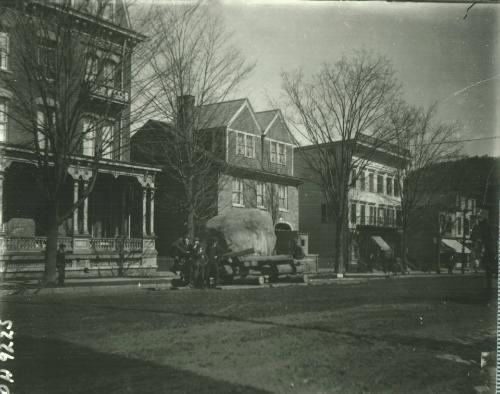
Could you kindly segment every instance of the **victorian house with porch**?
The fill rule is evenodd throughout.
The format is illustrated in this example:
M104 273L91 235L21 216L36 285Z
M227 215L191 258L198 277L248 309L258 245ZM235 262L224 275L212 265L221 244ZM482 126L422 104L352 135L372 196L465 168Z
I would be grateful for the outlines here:
M131 49L145 38L132 30L126 7L122 0L107 1L104 12L100 16L92 15L93 6L68 11L67 6L71 7L84 0L66 1L7 1L5 7L16 8L17 12L29 13L41 9L44 13L57 12L70 12L76 23L99 24L99 29L106 34L99 39L112 41L108 48L117 47L116 54L95 59L96 68L111 70L118 76L112 78L113 84L102 81L103 86L94 91L87 111L97 118L103 103L115 109L117 119L111 119L101 132L113 136L113 149L105 149L96 167L93 163L93 151L92 140L84 139L79 154L72 156L68 170L69 176L64 188L64 197L70 207L83 196L89 181L98 172L93 190L59 228L58 242L67 245L67 275L114 275L126 268L131 272L141 272L153 270L157 268L153 219L154 215L155 174L160 170L151 166L131 163L128 145L130 137ZM36 276L43 273L47 238L47 211L44 198L37 185L37 162L31 134L27 134L12 121L9 113L18 98L8 88L7 79L16 78L18 71L10 53L17 43L8 20L1 20L0 25L0 259L0 270L7 276ZM117 123L120 123L120 135L115 138L113 133Z

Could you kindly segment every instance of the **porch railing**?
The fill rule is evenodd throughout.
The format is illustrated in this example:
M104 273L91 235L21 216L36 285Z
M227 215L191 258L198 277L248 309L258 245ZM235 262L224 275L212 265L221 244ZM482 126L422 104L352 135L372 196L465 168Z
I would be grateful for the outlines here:
M11 251L45 251L47 242L47 237L5 237L5 246L6 250ZM73 250L73 239L70 237L59 237L57 242L58 244L62 243L66 245L66 250Z
M123 250L131 252L132 251L142 251L143 247L143 240L140 238L127 238L123 239L111 238L91 238L90 241L91 248L96 250L105 251L118 251L120 248L120 242L123 242Z
M46 249L47 237L4 237L5 249L8 251L36 251L41 252ZM98 251L106 251L115 252L119 250L119 242L122 242L116 238L91 238L89 241L91 249ZM127 252L139 252L143 250L143 239L139 238L125 238L123 241L123 250ZM73 251L73 238L69 237L58 237L58 244L62 243L66 245L66 251Z

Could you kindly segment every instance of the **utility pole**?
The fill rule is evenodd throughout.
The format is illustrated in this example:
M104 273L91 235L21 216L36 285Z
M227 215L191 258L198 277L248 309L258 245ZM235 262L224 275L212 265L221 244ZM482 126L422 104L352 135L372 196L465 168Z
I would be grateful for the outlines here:
M465 272L465 266L466 262L465 249L466 236L465 229L465 221L468 210L469 209L465 208L463 210L463 217L462 234L463 232L462 241L462 256L461 273L464 274Z
M436 241L437 247L437 266L436 271L439 275L441 273L440 264L440 259L441 239L441 216L439 212L438 211L437 218L437 237Z

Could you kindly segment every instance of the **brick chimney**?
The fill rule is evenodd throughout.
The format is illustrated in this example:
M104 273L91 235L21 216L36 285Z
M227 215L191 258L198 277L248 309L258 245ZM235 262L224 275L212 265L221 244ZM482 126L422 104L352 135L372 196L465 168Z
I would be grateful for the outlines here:
M191 95L184 95L177 98L177 127L181 130L189 131L192 129L194 121L194 115L195 97Z

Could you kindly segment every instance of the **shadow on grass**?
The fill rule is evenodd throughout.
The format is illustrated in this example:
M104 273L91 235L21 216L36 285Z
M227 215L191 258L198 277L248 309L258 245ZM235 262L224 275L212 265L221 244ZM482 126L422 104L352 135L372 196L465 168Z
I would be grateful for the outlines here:
M15 343L15 359L8 362L7 368L14 373L15 382L10 389L17 394L52 394L91 393L115 394L136 393L146 394L153 393L240 393L251 394L268 393L267 391L202 376L192 372L141 360L133 359L118 355L101 353L85 347L54 339L17 336Z

